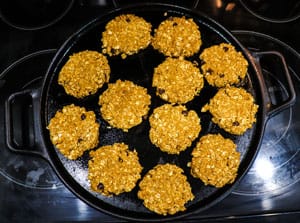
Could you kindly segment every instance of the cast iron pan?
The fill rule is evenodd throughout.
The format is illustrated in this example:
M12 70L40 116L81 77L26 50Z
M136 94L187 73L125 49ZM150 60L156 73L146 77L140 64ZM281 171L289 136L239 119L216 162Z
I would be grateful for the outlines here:
M259 148L263 133L265 124L268 118L293 103L295 96L292 83L283 59L278 52L268 52L251 54L233 37L231 33L214 21L198 12L183 8L164 4L152 4L151 3L116 9L98 18L86 25L67 40L55 56L50 65L41 89L25 93L32 95L36 119L37 117L35 147L24 152L38 154L47 159L66 186L80 198L87 203L98 210L112 215L130 220L147 221L164 221L186 217L188 215L202 211L217 203L230 193L251 165ZM85 50L95 50L101 52L101 35L107 22L119 15L128 13L132 13L145 19L155 28L169 16L185 16L189 18L193 18L200 28L203 44L199 53L205 48L223 42L228 42L235 46L237 50L242 52L249 63L248 73L246 79L241 85L253 95L259 107L257 115L257 122L243 136L235 136L227 133L211 122L211 117L209 113L200 113L201 108L218 90L206 84L199 96L185 106L196 111L201 119L202 129L199 136L190 148L178 155L170 155L162 152L151 143L148 136L149 128L148 118L139 125L131 129L126 134L121 130L113 128L108 128L108 123L102 119L97 101L100 94L107 88L107 84L95 94L79 100L67 95L62 87L57 84L58 74L62 67L66 62L71 54ZM146 209L137 197L138 185L131 192L111 197L105 197L90 190L87 178L87 167L89 156L87 151L82 157L75 161L68 160L61 155L51 143L48 130L46 128L50 120L61 107L72 103L84 107L95 112L100 125L100 142L98 146L106 145L118 142L126 142L131 149L136 149L141 163L144 168L142 174L143 175L157 164L172 163L182 167L192 187L192 191L195 196L193 201L186 204L187 210L174 215L160 216ZM193 178L190 174L190 169L186 165L191 159L191 152L199 138L207 133L220 133L225 137L231 138L237 144L237 148L241 155L241 161L236 182L218 189L211 186L206 186L198 179ZM149 114L151 114L154 108L166 103L155 95L155 89L151 87L153 69L164 60L164 56L150 46L136 55L130 56L124 60L117 56L108 58L111 69L111 84L118 79L130 80L139 85L147 88L149 93L152 97L152 102ZM259 63L260 58L265 56L275 56L281 63L286 76L289 90L289 96L283 104L279 105L272 104L260 70ZM19 93L8 98L7 107L7 116L9 116L13 100ZM8 143L11 149L19 151L22 150L13 145L13 140L8 130ZM198 60L198 54L188 59L192 61ZM167 16L163 15L167 12Z

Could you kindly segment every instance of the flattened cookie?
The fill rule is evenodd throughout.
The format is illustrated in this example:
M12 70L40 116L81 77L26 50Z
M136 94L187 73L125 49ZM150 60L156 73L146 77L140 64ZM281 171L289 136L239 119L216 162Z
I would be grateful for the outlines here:
M108 82L110 77L110 67L107 60L105 56L100 53L93 51L87 50L73 54L62 68L59 74L58 79L58 83L63 86L67 94L71 95L77 98L82 98L89 95L96 93L97 90L102 87L104 83Z
M219 89L215 96L211 99L209 103L204 106L201 111L204 112L208 111L213 115L212 121L217 124L226 131L233 134L240 135L244 133L248 129L252 127L252 124L256 122L256 114L259 106L255 104L253 96L244 89L230 86L223 88Z
M152 44L154 48L162 53L167 56L174 57L188 57L193 55L198 52L202 43L199 29L198 25L194 22L192 18L178 17L170 17L162 22L155 31L154 38L153 36Z
M161 150L170 154L178 154L183 151L192 144L192 141L195 140L201 130L200 119L195 111L192 110L188 111L186 107L182 105L177 105L165 104L155 109L149 119L150 125L150 131L149 136L152 143L161 149Z
M186 210L185 205L188 201L190 201L194 199L189 182L187 181L187 177L183 174L183 170L179 167L173 164L159 164L147 173L139 184L140 189L138 192L138 197L143 200L143 204L150 210L158 214L165 215L169 214L172 215L180 211Z
M130 151L127 144L122 143L117 143L101 147L95 151L91 151L90 154L91 158L88 163L88 178L91 184L91 189L104 195L109 196L113 194L117 195L124 192L130 192L136 185L136 183L141 177L142 166L140 165L138 156L136 151Z
M168 102L182 104L192 100L195 96L199 94L204 84L203 77L198 68L191 62L183 59L168 58L156 68L155 68L154 72L152 85L156 88L156 94Z
M209 134L200 138L200 140L197 144L192 153L191 168L191 173L195 178L199 178L203 181L205 185L211 185L219 188L231 183L235 180L240 162L240 153L236 151L236 146L232 140L225 138L219 134Z
M201 53L200 58L202 60L202 64L201 68L204 76L209 84L213 86L219 87L223 87L229 84L230 85L236 84L245 78L247 72L248 64L247 60L244 57L241 52L237 52L232 44L222 43L219 45L212 46L207 48Z
M111 125L114 127L119 128L127 132L131 128L141 123L143 119L148 113L151 102L151 96L147 93L147 89L137 85L130 81L126 80L125 81L117 80L116 83L109 84L108 88L99 98L99 105L101 106L100 110L103 118Z
M50 138L52 142L59 151L66 157L70 159L74 160L81 156L85 151L93 148L98 145L99 133L99 128L100 124L96 122L96 117L93 111L86 111L86 109L82 107L76 106L73 104L63 107L62 111L57 111L54 117L50 121L48 127L50 134Z
M125 14L117 17L106 24L105 30L102 34L102 52L111 56L116 55L120 55L124 59L129 55L136 54L139 50L144 49L150 44L151 40L151 31L152 25L144 20L143 18L136 16L132 14Z

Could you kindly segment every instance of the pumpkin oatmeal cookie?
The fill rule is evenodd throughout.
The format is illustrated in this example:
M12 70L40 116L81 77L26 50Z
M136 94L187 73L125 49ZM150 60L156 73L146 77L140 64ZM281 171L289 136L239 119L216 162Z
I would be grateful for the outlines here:
M208 48L204 49L200 56L202 63L201 69L205 78L210 85L217 87L224 87L229 84L230 85L237 84L245 78L247 72L248 64L247 60L244 57L241 52L237 52L234 46L230 44L226 43L222 43L219 45L215 45Z
M253 96L244 89L231 86L227 86L227 87L219 89L215 96L210 99L209 103L204 106L201 111L204 112L209 111L212 115L212 121L222 128L226 131L233 134L237 135L241 135L248 129L252 127L252 124L256 122L256 114L259 106L255 104Z
M110 77L110 67L107 60L105 56L98 52L94 51L87 50L81 52L75 53L69 57L69 59L66 63L62 68L59 74L58 79L58 83L63 86L67 94L71 95L77 98L82 98L95 93L102 87L104 83L108 82Z
M153 87L156 87L156 94L162 98L162 99L172 103L184 104L192 100L195 96L199 94L204 84L203 76L200 71L192 62L182 59L171 58L167 58L164 62L154 69L153 81L152 82Z
M224 138L221 134L209 134L202 137L192 152L192 159L190 164L191 168L191 173L195 178L199 178L203 181L205 185L210 185L214 186L218 188L222 187L227 184L233 183L237 175L238 168L240 163L240 153L236 151L236 146L232 140Z
M152 44L153 48L157 50L166 56L175 57L189 57L193 55L198 52L202 43L199 29L198 25L194 22L192 18L178 17L169 17L161 23L155 31L154 36L152 40Z
M142 18L132 14L125 14L116 17L106 24L105 30L102 34L102 52L110 56L119 55L124 59L129 55L135 54L140 50L147 48L151 41L151 33L152 25L146 21Z
M147 89L143 87L134 84L133 82L126 80L125 81L117 80L116 82L108 85L108 89L99 97L99 105L101 106L100 110L103 118L112 126L121 129L126 132L131 128L141 123L143 119L148 113L151 102L151 96L147 93Z
M100 124L96 122L96 117L93 111L86 111L86 109L82 107L76 106L72 104L63 107L61 111L57 111L54 117L50 121L47 127L50 133L50 138L55 147L66 157L69 159L74 160L82 156L84 152L97 146L99 138L99 128Z
M183 174L183 170L179 167L173 164L158 164L145 175L139 185L138 197L142 200L145 207L154 212L158 214L165 215L169 214L172 215L180 211L186 210L185 204L189 201L194 199L191 188L186 176Z
M91 185L91 189L106 196L115 195L125 192L130 192L136 185L136 183L141 177L142 166L140 165L138 155L136 151L130 151L127 144L122 143L116 143L112 145L103 146L94 151L89 152L91 158L88 163L88 178Z
M192 110L187 110L186 106L180 105L176 105L166 104L154 109L154 110L149 119L150 125L150 129L149 136L151 141L154 145L158 147L164 152L171 154L178 154L183 151L192 144L192 143L197 137L201 129L200 120L196 112Z

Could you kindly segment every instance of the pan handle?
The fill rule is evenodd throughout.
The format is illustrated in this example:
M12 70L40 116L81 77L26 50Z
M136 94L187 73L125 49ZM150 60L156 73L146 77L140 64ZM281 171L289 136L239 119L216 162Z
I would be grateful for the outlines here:
M23 91L17 92L10 95L6 101L5 106L6 138L6 142L9 149L14 152L22 154L35 155L39 156L49 161L49 157L45 147L43 143L39 125L40 121L40 89L29 89Z
M258 66L259 64L260 73L263 74L262 70L262 59L267 57L274 56L279 60L282 72L285 78L287 85L287 89L288 97L280 103L278 104L273 104L270 95L270 91L266 92L266 96L268 100L266 106L268 117L271 117L275 115L281 111L293 105L296 99L296 95L293 83L284 57L282 54L276 51L262 51L260 52L251 52L251 53L254 57L256 59ZM265 84L265 89L268 89L265 81L263 81L264 86ZM262 80L264 80L263 77Z

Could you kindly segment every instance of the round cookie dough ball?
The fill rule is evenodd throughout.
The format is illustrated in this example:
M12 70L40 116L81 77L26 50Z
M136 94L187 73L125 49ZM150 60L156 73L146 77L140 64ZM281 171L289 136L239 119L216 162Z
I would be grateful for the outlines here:
M98 89L102 87L104 83L108 82L110 77L110 67L107 60L105 56L98 52L86 50L81 52L75 53L69 57L69 59L66 63L62 68L59 74L58 79L58 83L63 86L67 94L71 95L77 98L83 98L89 95L96 93Z
M153 48L161 52L166 56L175 57L188 57L192 56L199 51L201 44L202 44L201 37L198 25L194 22L192 18L187 18L183 17L170 17L162 22L155 31L152 43Z
M84 152L97 146L99 138L99 128L100 124L96 122L96 117L94 111L86 111L86 109L82 107L76 106L72 104L63 107L61 111L57 111L54 117L50 121L47 127L50 133L50 138L53 144L63 155L69 159L74 160L82 156Z
M151 96L147 93L147 89L143 87L134 84L133 82L126 80L125 81L117 80L116 82L108 85L108 89L99 97L99 105L101 106L100 110L103 118L112 126L121 129L126 132L131 128L141 123L143 119L148 113L151 102Z
M202 59L202 64L201 68L204 76L208 83L213 86L218 87L224 87L227 85L237 84L244 79L247 73L248 63L244 57L241 52L237 52L232 44L222 43L219 45L215 45L205 49L200 56L201 61Z
M141 177L142 166L140 165L138 155L136 151L130 151L127 144L121 143L116 143L112 145L103 146L96 150L89 153L91 158L88 163L88 178L91 184L91 189L102 194L106 196L115 195L125 192L129 192L135 187L137 182Z
M150 131L149 136L151 141L154 145L158 147L164 152L171 154L178 154L182 151L184 151L187 147L191 146L192 142L196 139L201 129L200 120L196 112L192 110L188 111L186 107L182 105L177 105L165 104L155 109L149 119L150 125Z
M125 14L116 17L106 24L105 30L102 34L102 52L110 56L119 55L124 59L129 55L136 54L139 50L147 48L151 41L151 31L152 25L146 21L142 18L132 14Z
M168 214L172 215L180 211L186 210L185 205L188 201L190 201L194 199L189 182L187 181L187 177L183 174L183 170L179 167L173 164L159 164L152 169L147 173L139 184L140 189L138 192L138 197L143 200L145 207L154 212L161 215L166 215Z
M204 106L201 111L204 112L209 111L212 115L212 121L222 128L226 131L233 134L237 135L241 135L248 129L252 127L252 124L256 122L256 114L259 106L255 104L253 96L244 89L231 86L227 86L227 87L219 89L215 96L210 99L209 103Z
M171 58L167 58L164 62L154 69L153 81L152 83L153 87L156 87L156 94L162 98L162 99L172 103L184 104L192 100L195 96L199 94L204 84L203 76L200 71L192 62L182 59Z
M202 137L192 152L192 159L190 164L191 168L191 173L195 178L199 178L203 181L205 185L211 185L219 188L231 183L235 180L240 162L240 153L236 151L236 146L233 141L229 139L225 139L222 135L218 134L209 134Z

